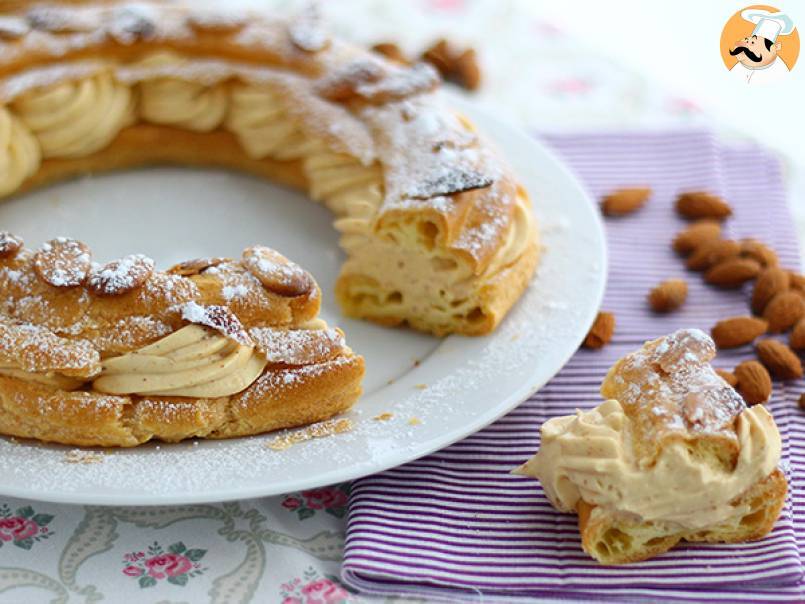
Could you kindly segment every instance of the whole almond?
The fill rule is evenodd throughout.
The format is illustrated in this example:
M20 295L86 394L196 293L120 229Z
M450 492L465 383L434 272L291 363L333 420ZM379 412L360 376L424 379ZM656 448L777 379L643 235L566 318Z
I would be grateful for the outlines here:
M397 44L390 42L381 42L383 43L378 43L372 46L372 50L382 55L391 60L405 65L409 64L409 62L405 55Z
M293 297L304 295L311 291L315 287L313 277L299 266L272 249L262 246L254 246L244 250L242 257L242 265L257 278L267 290L282 296Z
M732 214L732 209L723 199L717 196L706 192L697 191L683 193L678 196L676 204L676 208L679 214L686 218L692 219L709 218L718 220L722 220L728 217Z
M721 224L712 220L699 220L687 228L679 232L675 238L672 245L674 250L679 253L685 255L691 253L706 241L719 239L721 235Z
M769 331L773 333L780 333L785 331L792 327L805 313L805 302L799 294L794 291L789 290L777 294L769 301L764 310L763 316L769 323Z
M796 324L790 335L789 342L791 348L795 350L805 350L805 318L801 318Z
M15 257L24 244L22 238L16 236L6 231L0 231L0 259L12 258Z
M716 323L711 330L711 334L714 341L719 348L732 348L751 343L754 339L767 332L768 322L762 319L750 316L738 316L722 320Z
M721 262L707 270L705 274L705 280L709 283L724 288L735 288L739 287L746 282L754 278L759 274L761 267L757 261L747 258L733 258Z
M780 263L778 257L775 251L766 245L754 239L745 239L740 241L741 247L741 255L755 260L760 263L762 267L766 268L772 266L776 266Z
M734 388L737 384L737 379L734 373L721 369L715 369L716 374L717 374L730 386Z
M762 364L756 361L746 361L741 363L734 369L734 373L737 380L736 388L748 405L752 405L766 402L770 398L772 391L772 382L768 371Z
M649 198L651 194L651 188L622 188L614 191L603 197L601 204L602 212L607 216L623 216L631 213L637 210L643 206Z
M789 289L790 279L790 273L778 267L771 267L763 270L759 275L754 286L751 303L751 307L754 313L758 314L762 314L769 301L776 295Z
M687 283L681 279L668 279L658 285L650 291L648 298L649 304L654 311L663 313L672 311L678 309L685 301L687 297L688 289Z
M734 240L709 239L702 242L693 252L688 258L686 265L688 269L700 271L705 270L725 260L739 256L740 250L740 245Z
M756 351L760 360L773 376L780 379L787 380L800 378L803 374L803 370L801 362L797 355L791 348L777 340L771 339L765 339L759 341L756 345Z
M599 349L609 343L614 333L616 323L614 314L609 312L601 311L598 314L583 343L583 346L590 349Z
M473 91L478 89L481 84L481 72L477 57L476 51L471 48L461 53L453 62L453 68L449 76L449 80L468 90Z
M44 243L34 256L34 269L38 277L46 283L54 287L63 288L71 288L81 285L86 280L91 268L91 253L87 245L77 240L62 237Z
M138 288L145 284L153 273L155 266L154 260L141 254L134 254L108 263L92 272L88 281L88 288L95 296L106 297L122 295Z

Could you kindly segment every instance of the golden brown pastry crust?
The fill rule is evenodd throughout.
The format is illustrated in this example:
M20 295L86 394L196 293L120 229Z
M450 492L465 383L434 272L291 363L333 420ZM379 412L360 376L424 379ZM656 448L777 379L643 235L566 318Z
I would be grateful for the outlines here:
M350 408L360 395L365 362L338 339L316 348L305 348L310 339L291 336L313 329L307 326L318 314L321 293L315 285L303 295L285 296L270 291L239 262L232 260L219 261L195 274L183 275L154 272L143 285L123 294L100 297L91 293L86 284L68 289L45 284L35 273L33 253L23 248L16 257L0 259L0 367L11 363L25 370L42 372L53 370L88 381L80 390L68 391L20 377L0 375L0 433L72 445L132 447L152 439L176 441L191 437L224 438L247 435L318 422ZM213 399L157 396L115 396L94 391L89 381L101 371L97 360L142 348L189 323L181 309L189 303L205 307L225 306L247 330L276 335L279 352L268 354L258 336L256 346L270 361L255 382L238 394ZM237 296L224 294L226 286L238 289ZM22 337L30 335L28 347L20 347Z
M772 474L755 484L746 492L733 500L732 505L737 508L748 506L749 511L735 522L696 532L676 531L664 526L656 526L651 523L641 523L620 519L616 520L610 515L594 515L595 506L581 500L577 509L583 549L604 564L625 564L650 559L668 551L681 541L719 543L736 543L762 539L772 530L785 502L787 482L781 470L776 469ZM639 547L626 547L622 550L616 550L611 545L625 538L635 539L636 534L642 536L649 535Z
M327 37L313 20L301 17L290 21L201 10L163 3L116 4L112 2L69 6L21 6L0 31L0 100L7 103L33 87L82 77L78 64L91 69L126 68L157 52L173 52L190 62L212 61L221 72L211 79L207 72L183 72L181 78L228 86L240 81L268 81L294 95L294 104L303 107L309 103L318 120L307 125L335 151L351 154L364 163L378 162L384 170L385 199L377 214L374 227L380 232L406 220L437 227L436 248L468 269L473 286L463 296L461 308L434 320L411 311L394 313L360 306L350 289L352 276L344 274L339 280L338 297L347 314L388 324L406 323L439 335L454 332L476 335L491 332L522 293L537 263L539 247L536 227L531 222L517 254L500 266L496 263L515 224L516 207L528 199L496 152L475 136L470 123L433 103L429 95L437 83L427 66L398 66L366 51ZM139 122L122 130L108 148L74 159L45 159L38 170L22 184L22 191L74 174L156 163L214 165L248 171L295 187L309 188L301 162L251 158L222 126L205 134ZM136 87L141 76L130 69L127 84ZM341 120L337 128L321 127L323 122ZM435 120L443 122L436 129L424 125ZM99 58L107 67L90 67ZM436 300L445 307L456 300ZM450 159L442 159L439 153L446 149Z

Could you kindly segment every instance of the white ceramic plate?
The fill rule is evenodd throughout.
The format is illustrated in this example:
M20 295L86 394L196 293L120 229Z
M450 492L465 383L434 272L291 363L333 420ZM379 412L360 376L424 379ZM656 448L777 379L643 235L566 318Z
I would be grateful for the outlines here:
M23 236L31 247L60 234L87 241L99 262L135 252L147 253L163 268L186 258L215 255L239 256L243 247L258 242L275 247L310 270L323 289L322 318L345 329L350 346L366 358L365 394L349 415L355 426L348 432L299 444L280 452L266 446L277 434L224 441L149 444L130 450L105 450L98 464L67 463L65 455L72 448L0 439L0 494L66 503L144 505L218 501L278 494L352 479L396 466L444 447L490 424L520 403L557 373L581 343L600 304L606 277L605 239L597 211L577 181L544 146L460 100L455 102L502 149L532 195L545 247L538 273L528 291L493 335L481 338L450 337L438 339L401 329L389 329L342 317L332 295L333 284L342 260L329 213L300 194L236 173L169 168L146 169L74 180L0 204L0 226ZM394 416L386 422L373 419L386 411Z

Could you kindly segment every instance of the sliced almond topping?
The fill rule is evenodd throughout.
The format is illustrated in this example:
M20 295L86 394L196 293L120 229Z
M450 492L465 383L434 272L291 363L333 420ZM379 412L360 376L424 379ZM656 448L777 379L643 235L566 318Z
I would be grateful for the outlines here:
M376 82L384 76L384 70L378 61L359 60L344 66L322 79L317 88L320 95L329 100L337 102L348 101L356 96L358 85Z
M441 80L436 70L430 65L426 63L417 63L407 67L400 67L395 69L382 78L373 82L359 83L355 90L358 96L367 102L378 105L400 100L432 90L438 86Z
M91 269L91 253L88 245L76 240L62 237L44 243L34 257L34 268L38 277L51 286L62 288L70 288L78 286L84 283Z
M147 282L154 271L155 265L153 260L141 254L127 255L121 259L110 262L96 270L90 275L88 288L94 295L103 297L123 295L140 287Z
M181 309L182 319L191 323L205 326L213 329L244 346L254 347L255 343L235 314L226 307L217 305L204 306L192 301L185 304Z
M325 49L330 45L331 41L329 36L323 25L321 17L316 3L311 2L307 5L306 9L291 22L288 28L288 33L292 43L297 48L305 52L312 53L320 52Z
M210 258L199 258L185 261L175 265L168 269L166 273L182 276L192 276L201 273L209 268L216 266L225 262L231 261L231 259L219 257L212 257Z
M308 293L314 288L315 283L311 275L306 271L274 250L263 246L253 246L243 251L242 263L247 270L261 282L266 289L281 296L292 297L300 296Z
M0 259L12 258L15 257L24 244L22 238L16 236L6 231L0 231Z
M374 45L371 49L391 60L404 65L408 65L409 62L402 50L397 44L390 42L382 42Z

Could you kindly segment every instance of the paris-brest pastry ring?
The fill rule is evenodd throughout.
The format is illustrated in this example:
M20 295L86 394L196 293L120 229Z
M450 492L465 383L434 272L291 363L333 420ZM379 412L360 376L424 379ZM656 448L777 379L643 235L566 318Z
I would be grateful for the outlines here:
M539 249L528 197L497 152L475 132L471 123L445 106L436 74L427 64L401 65L326 35L312 11L288 20L157 3L30 5L0 15L0 196L8 196L78 174L157 163L226 167L247 171L303 190L332 210L346 256L335 293L346 314L388 325L404 324L436 334L483 334L492 331L523 292L535 269ZM318 321L319 291L310 275L269 248L248 248L240 260L204 259L159 272L147 257L135 255L98 267L84 243L58 237L37 250L26 250L18 237L0 234L0 433L80 445L132 446L153 438L172 441L194 436L218 438L256 433L319 421L349 408L359 394L364 362L345 345L342 334Z

